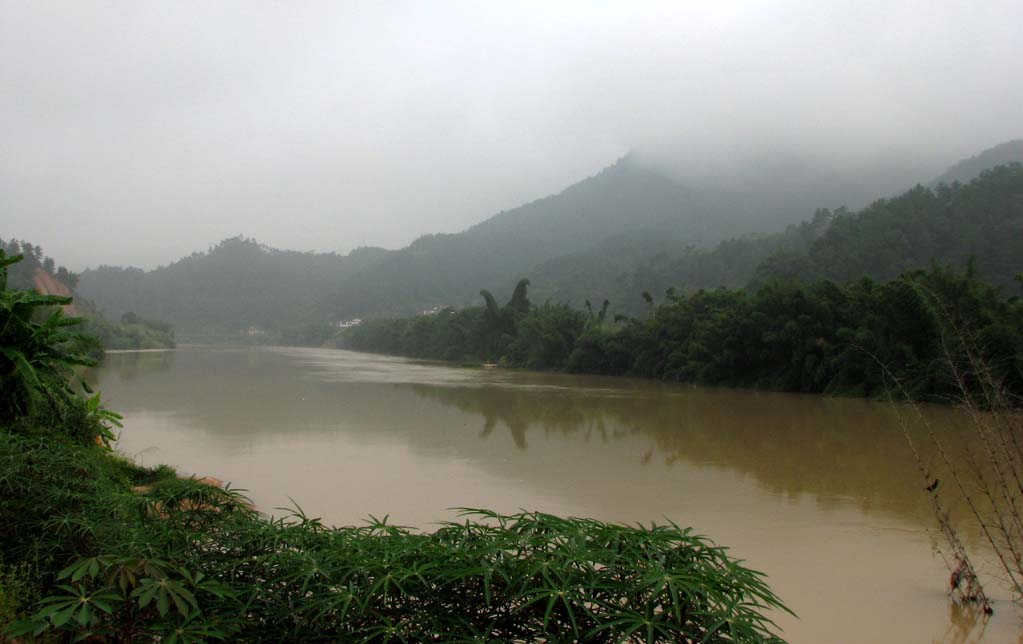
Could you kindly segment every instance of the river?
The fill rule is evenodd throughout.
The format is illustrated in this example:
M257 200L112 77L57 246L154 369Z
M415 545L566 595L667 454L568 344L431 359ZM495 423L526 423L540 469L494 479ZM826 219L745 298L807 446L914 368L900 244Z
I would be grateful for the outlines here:
M890 406L873 401L695 387L630 379L453 367L336 350L251 347L184 347L171 352L111 354L90 376L111 408L125 416L118 448L143 464L169 463L185 474L212 475L245 489L260 510L278 514L295 505L335 526L387 515L391 523L425 528L454 516L453 507L482 507L509 512L524 509L622 522L677 522L726 545L750 567L767 573L771 587L799 616L776 616L791 643L1019 642L1020 613L1000 587L988 589L998 600L994 617L982 623L971 619L949 603L939 537L913 459ZM924 411L940 431L950 432L960 420L950 408L930 407ZM982 542L967 533L967 541L983 555Z

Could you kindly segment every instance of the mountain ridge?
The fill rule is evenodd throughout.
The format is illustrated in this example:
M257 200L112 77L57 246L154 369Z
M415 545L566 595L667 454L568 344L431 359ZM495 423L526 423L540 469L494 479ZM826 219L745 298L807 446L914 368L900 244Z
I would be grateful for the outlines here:
M956 182L965 183L980 175L983 170L997 166L1015 162L1023 163L1023 139L1013 139L993 146L982 151L975 155L961 160L950 166L947 170L927 184L930 187L934 188L943 183L948 184Z
M755 266L780 250L802 248L821 232L818 224L800 228L824 204L829 217L846 212L841 203L866 201L867 187L843 200L840 195L854 180L824 170L794 163L764 170L758 178L728 190L726 185L693 185L630 155L561 191L498 213L458 233L423 235L401 250L362 248L346 255L278 250L238 237L151 271L103 266L83 272L80 291L115 317L129 307L153 318L166 319L183 331L256 326L279 329L316 320L320 323L385 315L405 315L444 306L476 304L481 287L504 293L521 277L532 278L534 296L582 304L584 299L604 300L603 284L617 281L612 300L629 311L642 307L641 291L659 292L668 286L697 287L744 286ZM960 173L988 162L995 147L949 167L936 181L958 168ZM825 177L823 186L811 181L801 190L795 189L805 177ZM870 199L885 195L880 188Z

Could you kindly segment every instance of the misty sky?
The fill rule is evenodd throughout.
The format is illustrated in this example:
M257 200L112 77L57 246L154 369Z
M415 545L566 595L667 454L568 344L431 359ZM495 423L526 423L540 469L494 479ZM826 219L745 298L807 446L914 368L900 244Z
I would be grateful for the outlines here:
M423 233L458 231L497 212L561 189L635 150L685 171L720 167L746 155L777 149L827 162L864 164L897 157L929 173L1006 139L1023 137L1023 2L768 2L732 3L557 2L523 3L160 2L0 1L0 238L27 238L73 270L104 263L155 267L239 233L281 248L346 251L360 245L400 247Z

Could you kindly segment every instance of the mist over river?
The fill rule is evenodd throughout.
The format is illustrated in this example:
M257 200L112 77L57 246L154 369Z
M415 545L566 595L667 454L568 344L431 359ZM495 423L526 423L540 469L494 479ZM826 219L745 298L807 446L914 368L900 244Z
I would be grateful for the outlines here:
M995 616L985 624L972 622L950 605L943 588L948 577L935 524L912 457L890 406L872 401L693 387L630 379L453 367L337 350L252 347L184 347L170 352L112 353L88 376L110 406L125 416L118 448L143 464L169 463L185 474L212 475L245 489L260 510L280 515L297 503L308 514L340 526L387 515L392 523L424 528L457 515L451 508L482 507L508 512L525 509L623 522L677 522L728 546L750 567L767 573L770 585L799 616L776 616L791 643L1018 642L1019 615L1001 588L988 588L997 599ZM924 410L939 432L949 433L958 419L952 409L930 406Z

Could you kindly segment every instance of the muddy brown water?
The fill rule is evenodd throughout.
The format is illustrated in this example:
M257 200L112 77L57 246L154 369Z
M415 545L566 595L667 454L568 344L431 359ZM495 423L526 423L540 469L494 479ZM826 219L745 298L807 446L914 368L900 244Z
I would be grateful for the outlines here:
M213 475L245 490L261 510L278 513L297 502L306 513L340 526L388 515L392 523L425 528L454 516L451 507L482 507L509 512L525 509L622 522L675 521L730 547L748 566L767 573L770 585L799 616L777 615L784 636L792 643L1020 642L1021 612L995 582L996 616L983 623L969 618L949 602L943 588L948 576L934 522L911 455L890 406L872 401L694 387L628 379L452 367L343 351L293 348L186 347L166 353L113 353L91 376L110 406L126 416L118 448L146 465L167 462L186 474ZM931 406L924 411L940 432L951 433L961 421L951 409ZM976 535L965 535L987 571L995 572L983 544Z

